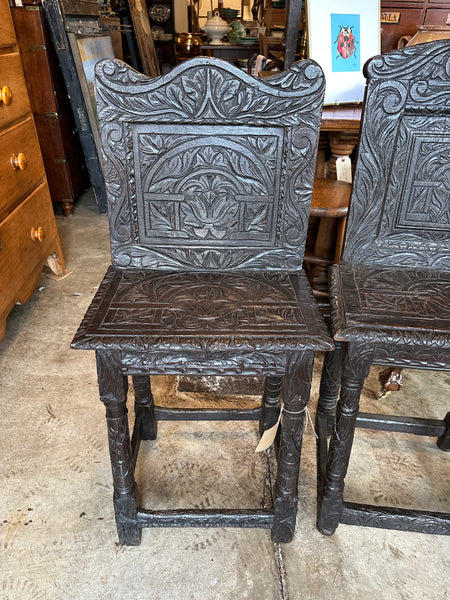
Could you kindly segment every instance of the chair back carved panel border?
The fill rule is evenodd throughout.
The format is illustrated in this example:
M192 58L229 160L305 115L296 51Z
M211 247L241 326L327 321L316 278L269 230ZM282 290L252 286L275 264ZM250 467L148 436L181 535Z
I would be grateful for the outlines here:
M257 80L227 63L207 58L197 58L182 64L165 76L149 79L114 59L103 60L96 66L98 111L101 131L111 233L112 261L115 266L172 270L301 270L314 173L314 156L318 141L325 78L321 70L313 61L305 61L268 80Z
M447 41L414 46L373 59L365 67L365 74L368 79L367 100L364 113L356 176L351 201L349 219L342 262L357 264L379 264L448 270L450 266L450 99L448 92L450 70ZM370 123L364 123L365 115L370 115Z

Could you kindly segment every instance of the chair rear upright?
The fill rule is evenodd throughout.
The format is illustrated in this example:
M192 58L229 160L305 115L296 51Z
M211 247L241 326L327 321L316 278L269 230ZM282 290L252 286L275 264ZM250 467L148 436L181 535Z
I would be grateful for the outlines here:
M359 150L342 263L395 266L450 271L450 44L447 40L414 46L371 59L365 66L367 81L366 95Z
M197 58L180 65L167 75L152 79L137 73L116 59L104 59L96 66L96 88L109 212L112 259L113 266L137 269L212 271L225 270L301 270L311 198L324 88L324 76L319 66L311 61L303 61L269 80L257 80L227 63L213 59Z

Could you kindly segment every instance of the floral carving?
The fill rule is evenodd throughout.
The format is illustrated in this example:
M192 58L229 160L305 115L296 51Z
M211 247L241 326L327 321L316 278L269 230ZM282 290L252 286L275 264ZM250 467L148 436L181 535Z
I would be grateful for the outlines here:
M196 59L180 66L164 77L150 79L135 72L118 61L108 59L98 64L96 86L104 155L104 166L108 197L113 263L122 267L208 270L237 269L301 269L311 195L324 81L320 68L311 61L304 61L268 81L255 79L224 62L208 59Z
M316 306L312 317L310 303L314 302L304 274L270 273L203 273L139 271L110 268L103 281L73 342L74 347L95 349L112 346L126 350L166 352L171 356L174 350L192 352L269 351L283 352L308 347L328 349L331 345L326 327L322 322ZM98 320L99 306L103 306L103 318Z
M257 240L261 243L273 242L273 214L278 208L278 188L276 174L280 166L281 136L275 130L272 135L248 135L249 131L238 128L235 135L218 133L215 128L199 127L205 136L200 139L189 132L173 134L169 126L156 129L166 134L153 136L138 132L138 144L136 151L137 176L144 202L137 204L138 214L142 224L141 231L143 240L147 239L155 244L166 240L175 245L180 240L180 245L204 243L231 246L238 240Z
M353 192L343 261L355 263L380 263L413 267L421 266L444 270L450 268L450 167L448 157L450 153L450 137L448 125L450 70L450 55L448 41L427 46L420 45L373 59L366 68L368 78L368 93L355 182Z
M423 348L424 355L429 353L429 348L449 348L450 344L448 333L450 325L448 317L448 303L450 295L450 277L448 273L429 269L408 269L385 266L338 265L330 271L330 281L333 328L336 338L343 341L360 340L371 342L398 344L409 344Z

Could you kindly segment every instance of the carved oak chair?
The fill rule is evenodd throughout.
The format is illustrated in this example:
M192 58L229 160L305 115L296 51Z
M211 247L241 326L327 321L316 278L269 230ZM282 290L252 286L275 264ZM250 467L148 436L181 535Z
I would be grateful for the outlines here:
M318 413L319 435L319 483L318 528L324 534L332 534L340 523L353 524L432 533L450 534L450 514L352 503L343 500L344 482L351 452L355 426L439 437L438 446L443 450L450 450L450 412L444 420L424 419L358 413L360 393L371 364L404 366L421 369L450 370L450 47L447 41L420 45L372 59L365 65L365 74L368 79L358 158L342 261L331 268L330 285L333 331L336 344L342 344L344 355L342 381L338 380L340 368L339 351L327 360L322 376ZM327 457L326 444L330 421L332 433ZM335 420L333 412L340 382L340 395Z
M332 349L333 344L307 282L302 265L325 80L320 67L311 61L302 62L267 82L253 78L224 61L199 57L180 65L166 76L150 79L112 58L100 62L96 68L96 87L109 211L112 263L74 339L72 347L96 350L100 396L106 407L114 490L114 504L120 544L139 545L141 528L153 526L235 526L272 528L272 538L279 543L292 540L297 508L297 486L304 414L309 395L314 351ZM283 407L274 507L270 510L151 511L138 508L134 467L141 440L156 438L157 418L225 420L259 419L262 431L276 423L280 409L280 382L284 376ZM176 412L154 406L149 374L254 375L267 376L261 409L250 411L207 411L206 416L186 409ZM126 408L127 378L131 374L135 391L135 424L131 442Z

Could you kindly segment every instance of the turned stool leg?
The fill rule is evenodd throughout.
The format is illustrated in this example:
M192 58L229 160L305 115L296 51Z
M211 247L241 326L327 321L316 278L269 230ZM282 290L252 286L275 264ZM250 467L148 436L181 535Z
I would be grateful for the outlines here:
M333 534L339 523L342 515L344 482L348 467L355 429L361 391L366 377L369 373L373 352L373 347L367 344L359 343L347 343L344 350L343 371L340 396L337 407L336 426L331 438L326 471L326 475L321 497L319 500L317 526L320 532L326 535Z
M260 430L260 436L265 431L275 425L279 417L281 401L280 403L282 382L282 378L275 376L267 376L265 380L265 387L261 407Z
M340 389L342 370L342 343L337 341L335 344L335 350L330 352L325 353L321 376L319 395L316 417L316 427L318 436L317 443L318 497L320 497L325 478L328 449L328 443L327 439L331 434L334 428L335 414L336 405Z
M149 375L133 375L132 378L135 397L135 427L140 428L141 436L141 440L155 440L157 436L157 422L155 416L154 400L151 390L151 381Z
M137 489L134 477L134 469L130 439L126 404L127 382L120 369L120 359L117 353L110 351L96 351L98 378L100 397L105 406L112 473L114 489L114 505L117 529L120 544L136 546L140 544L140 537L141 531L137 521Z
M280 444L277 467L277 475L275 487L274 519L272 530L272 541L278 543L290 542L294 534L298 501L298 481L305 412L310 393L314 355L313 351L306 351L292 356L287 367L284 390L284 403L281 427Z

